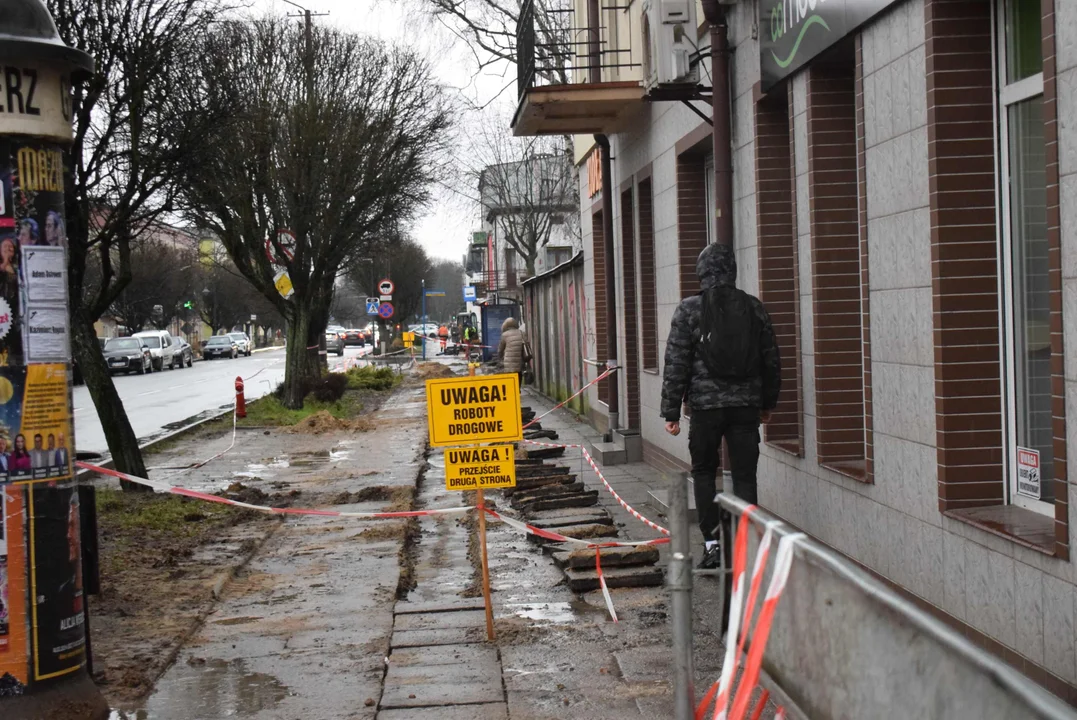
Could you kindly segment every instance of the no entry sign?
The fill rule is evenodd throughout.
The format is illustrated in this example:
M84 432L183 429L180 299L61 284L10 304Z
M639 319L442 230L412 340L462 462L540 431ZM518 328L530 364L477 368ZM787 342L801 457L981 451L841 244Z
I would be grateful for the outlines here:
M522 440L519 381L517 374L497 375L429 380L426 385L430 446L440 447L487 442L509 442Z

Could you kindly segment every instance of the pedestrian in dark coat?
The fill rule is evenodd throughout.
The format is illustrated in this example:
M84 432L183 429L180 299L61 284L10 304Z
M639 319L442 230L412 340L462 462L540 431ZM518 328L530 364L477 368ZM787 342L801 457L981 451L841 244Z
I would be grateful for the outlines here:
M755 316L759 365L743 377L713 377L700 351L704 293L714 288L735 286L737 268L733 248L713 243L704 249L697 260L696 268L702 292L682 300L673 316L665 353L661 408L668 433L679 435L682 403L690 408L689 447L699 524L706 543L702 568L717 568L719 559L716 531L719 524L718 508L714 501L722 438L726 439L730 460L734 494L749 503L757 503L757 472L761 424L769 421L771 411L777 404L781 383L781 367L779 350L768 313L758 298L747 296Z

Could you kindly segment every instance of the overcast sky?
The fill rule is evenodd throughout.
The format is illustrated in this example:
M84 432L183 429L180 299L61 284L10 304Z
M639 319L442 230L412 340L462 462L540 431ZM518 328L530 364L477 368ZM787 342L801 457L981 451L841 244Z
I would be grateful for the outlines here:
M488 70L476 77L472 52L443 27L420 12L421 0L296 0L300 4L314 12L328 12L327 16L315 18L314 22L377 36L387 41L405 44L428 59L441 82L448 88L479 107L495 100L503 117L513 91L501 92L506 86L515 84L515 67L505 66ZM459 181L436 189L436 201L425 211L413 227L413 234L432 257L460 260L465 252L470 232L481 227L477 207L468 197L477 195L477 189ZM299 13L296 8L279 0L254 0L254 12Z

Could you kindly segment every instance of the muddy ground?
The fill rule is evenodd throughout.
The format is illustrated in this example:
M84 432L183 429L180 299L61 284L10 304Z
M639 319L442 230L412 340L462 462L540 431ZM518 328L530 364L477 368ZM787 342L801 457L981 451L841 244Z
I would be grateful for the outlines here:
M241 573L251 558L282 525L281 518L171 495L121 492L112 482L100 481L97 495L102 591L89 599L94 678L112 706L132 706L144 698L178 655L183 644L196 633L237 573ZM366 488L352 498L330 486L339 478L376 474L376 469L357 467L352 448L358 446L363 431L375 429L369 418L384 402L391 392L348 391L359 417L343 421L320 418L296 428L239 429L236 447L228 455L196 471L183 472L177 469L226 449L233 439L230 420L211 423L153 448L147 457L153 479L166 479L172 484L212 491L241 501L280 507L295 503L310 507L382 499L395 509L411 504L411 488Z

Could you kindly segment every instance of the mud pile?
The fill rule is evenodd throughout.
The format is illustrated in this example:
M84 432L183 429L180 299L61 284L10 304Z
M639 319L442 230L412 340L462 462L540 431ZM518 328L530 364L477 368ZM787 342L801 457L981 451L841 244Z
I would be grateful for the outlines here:
M329 432L368 432L373 430L377 427L371 421L364 418L357 418L353 420L338 419L326 411L319 411L290 427L284 429L285 432L303 434L319 435Z

